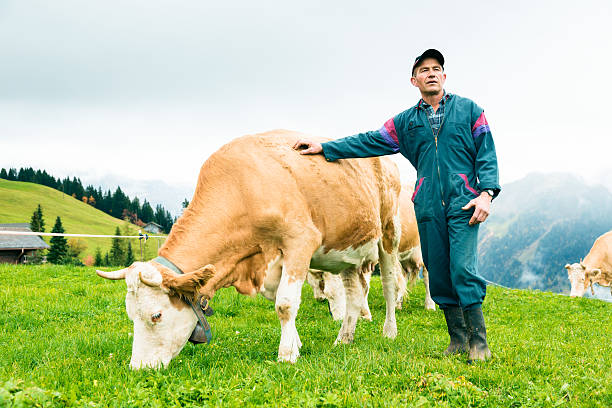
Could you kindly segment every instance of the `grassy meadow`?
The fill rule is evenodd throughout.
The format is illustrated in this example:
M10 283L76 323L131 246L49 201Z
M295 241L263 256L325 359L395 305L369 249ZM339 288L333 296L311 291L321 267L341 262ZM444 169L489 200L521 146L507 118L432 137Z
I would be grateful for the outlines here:
M58 215L61 219L66 233L102 235L114 235L117 226L123 231L127 223L131 235L138 235L139 227L111 216L81 201L52 188L32 183L11 181L0 179L0 223L29 223L33 213L41 203L45 225L45 232L51 232ZM99 247L103 255L111 248L111 238L77 238L84 241L87 247L80 256L81 260L88 255L94 256L97 247ZM143 250L145 259L157 257L158 239L150 239L144 245ZM135 257L140 260L140 248L138 239L132 239L132 245ZM42 237L48 244L51 237Z
M548 293L490 287L484 308L493 360L468 366L465 356L443 357L442 350L448 345L443 313L423 310L424 286L419 282L397 315L399 334L394 341L382 338L384 303L379 278L373 277L370 298L374 322L359 321L354 345L331 347L341 324L330 318L326 305L314 301L310 287L305 285L297 325L303 345L297 364L276 363L280 327L272 303L261 297L252 298L238 295L233 288L220 290L211 302L217 313L210 319L214 337L210 346L188 344L167 369L132 372L129 368L132 326L124 310L125 282L99 279L92 268L64 266L26 266L0 265L0 406L139 407L278 406L293 407L396 406L429 407L612 407L612 353L610 347L612 304L590 299L575 299Z

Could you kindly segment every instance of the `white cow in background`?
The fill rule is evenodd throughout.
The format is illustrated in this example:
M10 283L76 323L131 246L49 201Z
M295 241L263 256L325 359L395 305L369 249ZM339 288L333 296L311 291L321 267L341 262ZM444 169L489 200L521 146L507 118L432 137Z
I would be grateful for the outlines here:
M571 284L570 297L582 297L587 289L590 287L593 295L594 291L592 285L596 283L602 286L610 286L612 291L612 231L609 231L598 238L584 260L578 263L571 264L566 264L565 268L568 272L568 278Z
M336 274L310 269L306 280L312 288L314 297L318 301L328 301L329 310L332 316L333 320L343 320L346 309L346 299L344 287L341 277ZM359 279L364 295L364 300L360 312L360 317L371 322L372 318L367 299L369 293L371 276L376 264L370 263L363 266L359 272Z

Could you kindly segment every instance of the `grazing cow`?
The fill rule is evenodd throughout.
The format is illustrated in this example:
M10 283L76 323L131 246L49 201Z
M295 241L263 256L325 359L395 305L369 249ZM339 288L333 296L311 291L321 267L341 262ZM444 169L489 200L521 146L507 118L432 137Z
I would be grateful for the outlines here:
M418 277L421 267L423 268L423 279L426 291L425 300L425 310L435 310L435 304L430 296L429 287L428 272L424 265L421 253L418 229L412 199L413 188L403 185L400 196L400 218L402 226L402 233L399 248L399 257L403 273L396 274L396 309L402 309L402 301L406 294L408 281L413 284ZM315 271L310 271L308 277L308 283L312 286L315 299L320 300L328 299L330 311L334 320L341 320L344 316L345 308L344 297L344 290L341 279L337 275ZM368 304L367 297L373 265L369 265L365 270L361 271L360 275L365 295L364 304L362 308L361 315L364 319L371 320L371 315Z
M313 295L316 300L321 301L328 301L329 310L332 316L333 320L343 320L346 309L346 297L343 283L340 276L336 274L310 269L307 276L307 281L313 289ZM364 298L360 313L361 318L371 321L372 318L368 302L368 297L371 277L375 267L375 263L367 263L358 271L360 284L363 292Z
M267 133L242 137L230 142L208 158L202 166L193 200L174 225L157 258L148 262L136 262L127 268L112 272L97 272L100 276L110 279L125 279L127 285L126 306L128 316L134 321L134 338L130 366L134 368L167 366L171 359L179 353L196 327L196 317L183 299L199 302L211 300L219 288L234 286L240 294L255 295L259 293L274 302L281 326L278 361L296 362L301 344L295 323L303 284L309 268L340 274L346 290L346 313L336 342L348 343L353 340L356 324L364 297L357 272L367 264L379 262L386 305L386 316L382 335L393 339L396 335L394 274L400 267L397 254L401 229L398 213L399 177L396 165L386 157L329 163L321 156L302 156L291 147L305 135L288 131L273 131Z
M612 291L612 230L597 238L588 255L581 262L572 264L566 264L565 268L568 272L568 277L571 283L571 288L570 297L582 297L587 289L591 287L592 294L594 294L593 283L596 283L602 286L610 286Z

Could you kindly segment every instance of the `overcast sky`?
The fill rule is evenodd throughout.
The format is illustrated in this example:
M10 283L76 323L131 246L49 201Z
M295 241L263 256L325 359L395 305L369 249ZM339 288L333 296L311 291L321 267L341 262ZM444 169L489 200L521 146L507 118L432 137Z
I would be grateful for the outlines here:
M194 185L202 162L222 145L239 136L280 127L335 138L378 128L389 118L415 104L420 96L409 80L413 59L427 48L438 48L446 57L447 91L471 98L485 109L497 147L502 185L533 171L568 171L591 179L612 173L611 86L608 73L612 67L612 1L592 1L354 1L234 1L178 0L166 1L0 0L0 168L29 166L45 169L58 176L77 176L85 180L110 174L131 179L159 179L169 183ZM405 182L415 176L407 161L397 156Z

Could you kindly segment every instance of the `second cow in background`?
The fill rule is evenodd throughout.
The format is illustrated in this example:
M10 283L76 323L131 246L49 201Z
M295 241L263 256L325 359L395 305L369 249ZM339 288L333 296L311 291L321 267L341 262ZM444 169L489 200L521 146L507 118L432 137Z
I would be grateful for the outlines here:
M435 310L435 304L430 296L429 285L429 278L427 270L424 266L420 246L419 236L412 198L413 191L412 187L403 185L400 195L400 216L402 228L401 240L399 247L399 257L402 268L402 274L396 274L396 308L401 310L403 301L407 293L408 282L412 286L419 277L419 272L423 267L423 279L426 292L424 306L426 310ZM308 283L312 286L315 299L322 301L327 298L330 312L334 320L343 320L345 312L345 298L344 289L341 278L337 275L331 273L314 270L310 270L308 274ZM361 317L368 320L372 319L367 300L372 272L374 272L375 264L368 264L363 267L359 275L365 298L361 312Z

